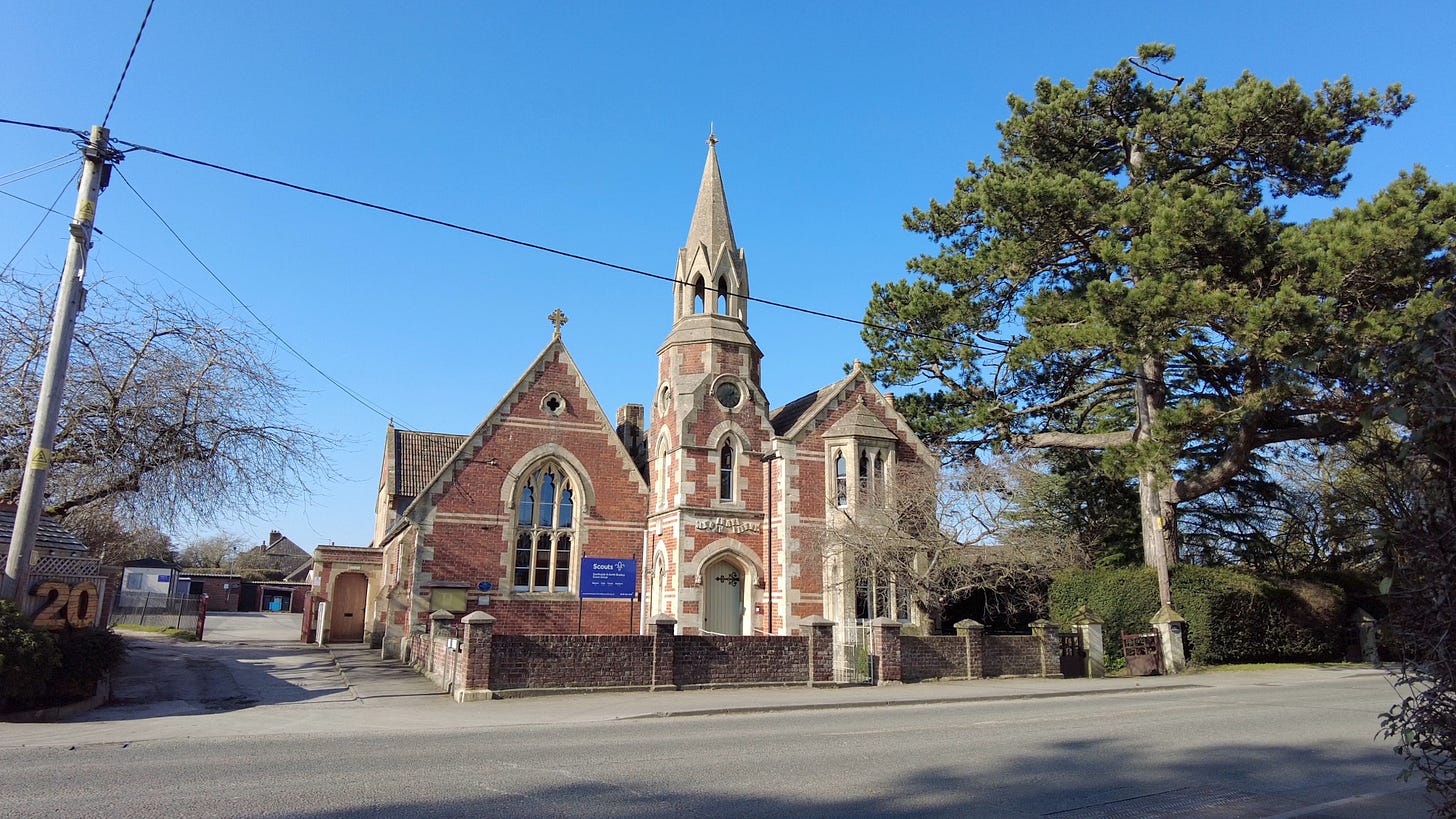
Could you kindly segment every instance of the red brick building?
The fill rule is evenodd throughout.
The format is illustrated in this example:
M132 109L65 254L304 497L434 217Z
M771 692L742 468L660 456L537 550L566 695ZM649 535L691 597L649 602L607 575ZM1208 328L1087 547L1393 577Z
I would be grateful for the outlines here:
M852 515L862 496L892 480L898 464L936 462L894 407L857 365L848 376L773 410L761 386L762 353L750 333L747 260L733 233L712 138L685 248L679 251L669 333L658 351L658 384L647 429L641 405L627 405L610 417L597 402L563 342L559 310L552 340L493 411L467 436L387 429L373 546L368 549L317 551L316 599L329 600L342 562L364 567L366 553L379 564L356 572L367 581L363 634L394 653L428 625L431 611L485 611L496 618L496 633L637 633L648 616L671 614L683 633L792 634L809 615L825 616L839 624L905 609L891 598L876 612L856 605L856 581L851 570L813 546L824 529ZM639 600L580 600L581 562L584 557L638 561Z

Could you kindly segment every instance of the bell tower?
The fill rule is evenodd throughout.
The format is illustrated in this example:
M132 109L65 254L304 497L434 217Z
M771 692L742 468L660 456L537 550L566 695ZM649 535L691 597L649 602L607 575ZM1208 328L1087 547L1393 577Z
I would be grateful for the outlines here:
M708 152L686 244L679 252L675 274L672 330L659 353L683 346L695 348L681 351L689 358L708 357L701 359L706 369L712 369L713 353L738 348L748 356L747 368L737 374L758 384L761 353L748 332L747 322L749 287L745 253L736 244L725 196L716 150L717 137L710 135Z
M717 137L709 134L707 156L685 246L679 250L673 289L671 329L658 351L658 382L651 410L648 446L651 498L648 524L655 554L648 566L662 565L668 577L653 580L664 611L678 617L681 627L745 635L765 626L754 606L760 605L767 557L762 539L767 508L760 460L773 433L760 380L762 353L747 326L749 286L745 253L736 245L716 152ZM720 576L728 585L720 589L714 584Z

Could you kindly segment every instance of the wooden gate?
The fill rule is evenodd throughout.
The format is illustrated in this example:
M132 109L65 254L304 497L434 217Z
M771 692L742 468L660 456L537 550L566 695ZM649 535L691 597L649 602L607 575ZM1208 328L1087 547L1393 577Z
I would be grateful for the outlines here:
M363 640L365 613L369 582L367 575L351 572L339 575L335 580L329 605L331 609L328 641L333 642L359 642Z
M1060 670L1063 678L1078 678L1087 676L1087 653L1080 634L1076 632L1060 633Z

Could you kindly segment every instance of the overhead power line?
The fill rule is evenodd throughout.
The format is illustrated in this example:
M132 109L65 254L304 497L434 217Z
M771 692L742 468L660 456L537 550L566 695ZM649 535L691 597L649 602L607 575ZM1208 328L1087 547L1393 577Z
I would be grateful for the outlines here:
M416 213L249 172L139 144L116 140L118 144L129 146L130 150L140 150L230 174L426 223L582 262L674 284L681 283L676 278L532 242L527 241ZM995 352L968 341L961 341L899 327L888 326L805 307L758 297L742 295L743 300L789 311L911 337L969 348L988 354ZM705 290L718 294L717 287L705 286Z
M392 421L398 420L391 414L387 414L349 389L320 369L279 336L276 332L258 317L233 291L214 274L213 278L232 296L237 303L244 307L263 328L303 362L341 390L348 397L358 402L368 410ZM183 281L172 275L164 269L152 262L113 237L102 233L99 229L93 227L93 231L112 244L152 268L184 289L192 293L204 302L223 312L229 312L210 300ZM5 191L0 191L0 194L32 206L44 211L41 222L32 230L31 235L21 247L22 250L43 223L45 217L52 214L66 218L70 218L63 212L56 210L54 206L75 181L74 174L50 207L15 195ZM4 268L0 268L0 272L8 270L21 251L19 249ZM401 422L396 424L397 428L409 431L414 431L408 424ZM212 275L212 270L203 264L204 269ZM190 248L183 242L183 246L191 252ZM130 188L130 182L122 178ZM135 194L135 188L131 188ZM142 199L138 193L138 199ZM142 200L144 205L146 200Z
M23 202L34 205L43 209L48 212L42 214L41 218L0 271L0 273L10 270L18 257L43 225L47 216L53 213L64 217L67 215L53 209L64 195L75 183L76 177L80 172L79 168L65 183L49 207L34 203L4 191L0 191L0 193Z
M47 125L9 119L7 118L0 118L0 124L7 124L20 126L69 134L84 140L89 138L85 132L75 129L58 126Z
M396 416L365 398L323 370L277 332L212 269L198 255L167 221L136 189L119 168L113 167L113 171L150 212L154 215L196 262L269 334L298 359L361 406L385 419L395 420Z
M25 171L17 171L10 174L0 183L0 187L5 187L32 177L37 176L73 163L78 159L74 156L69 156L62 160L49 162Z
M27 172L35 171L41 173L67 163L76 159L76 155L71 151L60 156L5 174L0 174L0 186L20 179L27 178L32 174Z
M122 86L125 80L153 7L154 0L149 0L147 7L128 56L102 121L102 127L106 126L113 109Z
M262 175L136 143L113 139L116 144L127 146L127 152L144 151L187 163L333 200L574 260L673 284L686 284L673 277L475 228L465 225ZM977 333L976 338L1003 349L981 346L972 341L955 339L902 327L886 325L759 297L742 295L745 301L897 335L965 348L987 355L1000 355L1012 344ZM63 128L0 118L0 124L13 124L71 133L80 133ZM1088 366L1083 371L1115 376L1126 376L1124 371ZM705 290L718 294L718 288L705 285Z

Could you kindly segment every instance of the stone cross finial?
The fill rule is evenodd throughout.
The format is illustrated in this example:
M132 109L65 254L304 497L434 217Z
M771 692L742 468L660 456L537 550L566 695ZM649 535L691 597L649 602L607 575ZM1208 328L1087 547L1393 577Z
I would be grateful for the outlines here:
M710 123L710 135L706 141L710 146L714 146L719 141L715 134L714 124Z
M554 335L560 337L562 326L568 322L567 316L558 308L553 311L547 318L555 327Z

